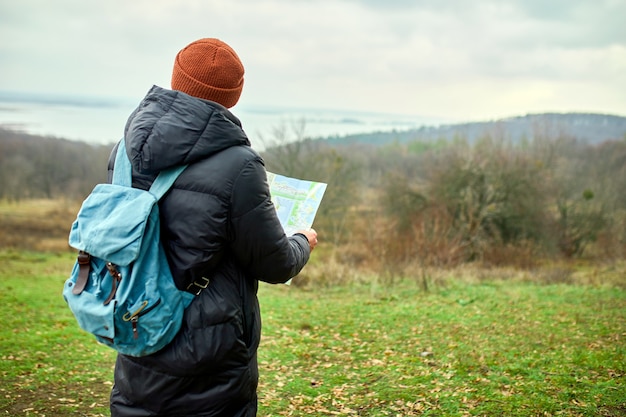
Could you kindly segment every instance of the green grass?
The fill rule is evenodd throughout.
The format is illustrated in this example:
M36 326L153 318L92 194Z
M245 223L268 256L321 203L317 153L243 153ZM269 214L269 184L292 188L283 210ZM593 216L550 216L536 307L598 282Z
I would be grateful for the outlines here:
M625 416L626 408L626 289L599 286L543 285L520 282L485 282L473 285L453 280L426 293L407 283L388 288L365 286L310 290L289 286L261 286L260 295L264 324L263 338L259 353L260 375L259 416L324 416L337 415L374 416ZM0 379L0 416L107 416L114 361L113 351L97 344L93 338L79 330L61 295L62 285L74 259L72 254L55 255L21 252L0 252Z
M333 291L302 293L283 288L262 290L265 319L265 339L259 355L264 372L260 390L261 402L272 415L291 415L286 410L296 410L294 415L329 415L334 411L350 415L380 416L391 415L487 415L500 416L563 415L626 415L626 340L626 294L623 290L559 285L546 286L499 283L468 286L461 283L427 295L408 287L376 295L365 289L343 288Z
M53 255L13 252L0 252L0 315L2 322L0 329L0 374L3 382L0 388L0 410L10 416L44 415L49 416L85 415L93 416L108 415L107 397L111 386L114 356L112 351L96 343L91 337L80 330L65 303L61 294L64 280L75 257L71 254Z

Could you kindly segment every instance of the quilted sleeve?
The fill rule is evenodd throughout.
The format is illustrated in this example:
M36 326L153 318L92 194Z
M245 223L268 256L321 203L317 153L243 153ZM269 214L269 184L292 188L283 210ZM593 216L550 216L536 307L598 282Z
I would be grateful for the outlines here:
M271 283L284 283L299 273L309 259L310 251L309 244L305 236L297 234L293 236L286 236L277 216L275 208L271 200L265 169L260 159L255 159L247 163L234 183L231 201L231 247L236 258L249 274L259 280Z

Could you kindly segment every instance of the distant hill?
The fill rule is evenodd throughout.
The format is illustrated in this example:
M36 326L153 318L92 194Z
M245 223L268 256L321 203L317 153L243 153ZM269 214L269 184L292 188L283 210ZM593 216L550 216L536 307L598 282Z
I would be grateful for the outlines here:
M552 138L559 137L571 137L585 143L595 144L610 140L626 139L626 117L603 114L575 113L543 113L514 117L492 121L476 122L423 127L404 131L378 132L323 139L333 145L343 145L357 143L380 145L391 143L404 143L418 141L427 142L442 139L450 140L456 138L461 138L473 142L480 138L488 135L502 137L515 141L540 137Z

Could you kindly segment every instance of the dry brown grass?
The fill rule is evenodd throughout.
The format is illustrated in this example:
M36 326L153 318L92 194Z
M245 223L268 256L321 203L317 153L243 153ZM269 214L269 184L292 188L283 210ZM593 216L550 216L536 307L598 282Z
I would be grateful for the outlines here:
M0 201L0 248L17 249L39 251L61 251L70 250L67 241L70 228L81 203L59 200L35 199L37 200L5 201Z
M382 261L382 255L389 247L371 245L377 241L373 235L366 239L354 239L341 247L333 247L328 243L322 244L313 254L310 263L300 276L295 286L331 286L355 283L369 283L389 285L401 280L413 281L424 290L444 286L452 279L470 283L476 283L488 281L531 282L543 284L557 284L604 285L626 287L626 260L614 260L542 260L530 247L516 248L504 247L495 249L479 262L444 265L430 265L421 258L391 265ZM49 252L73 251L67 243L70 228L80 207L80 202L65 200L41 200L0 201L0 249L10 249Z

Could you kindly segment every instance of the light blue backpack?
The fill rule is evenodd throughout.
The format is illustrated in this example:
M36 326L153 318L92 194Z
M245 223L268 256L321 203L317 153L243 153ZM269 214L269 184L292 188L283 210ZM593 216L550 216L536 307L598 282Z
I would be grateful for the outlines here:
M184 311L194 297L191 293L177 290L160 240L159 201L186 166L177 167L160 173L148 191L132 188L131 165L122 139L117 151L112 184L98 184L84 201L70 232L69 245L80 251L71 275L64 284L63 295L81 328L95 335L98 341L115 349L120 353L132 356L144 356L158 351L172 340L180 328Z

